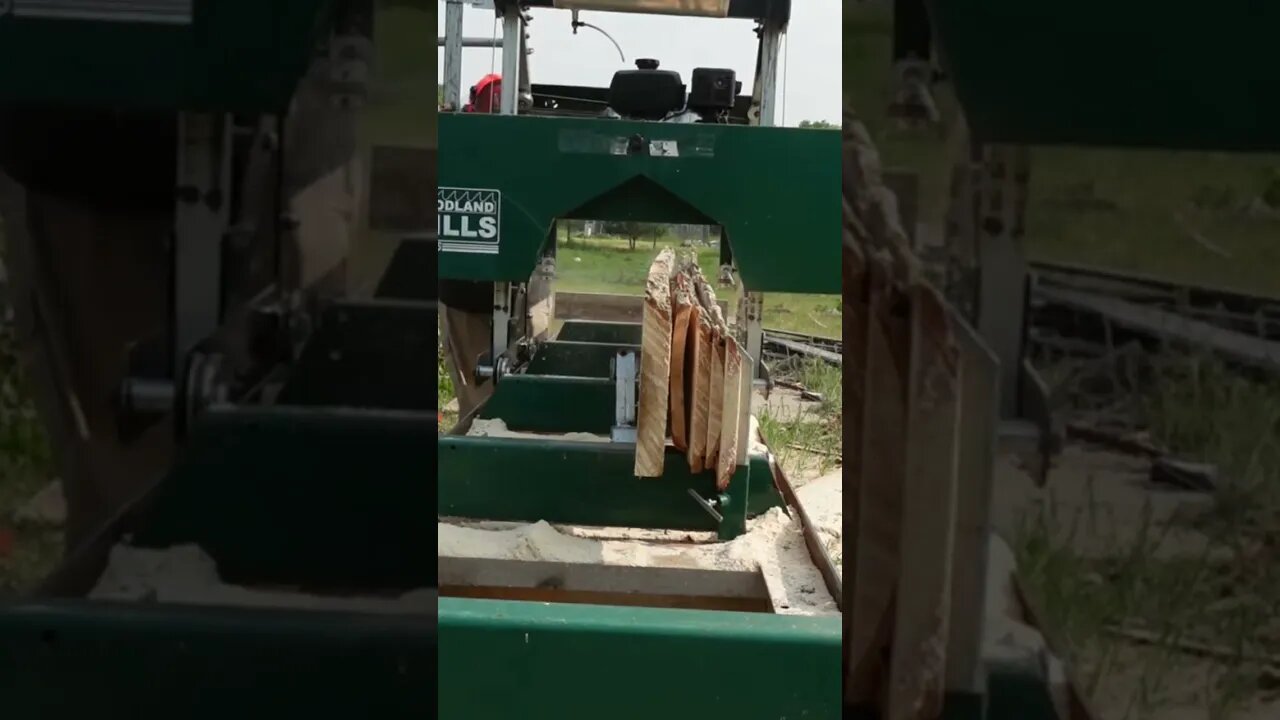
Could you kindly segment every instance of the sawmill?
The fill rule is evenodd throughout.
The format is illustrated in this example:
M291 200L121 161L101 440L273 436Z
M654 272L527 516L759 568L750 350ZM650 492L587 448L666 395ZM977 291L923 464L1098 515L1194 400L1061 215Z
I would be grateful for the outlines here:
M488 396L438 440L439 610L442 716L518 717L527 706L553 706L565 717L591 717L603 712L628 717L839 717L840 705L839 473L824 483L835 499L822 506L792 484L760 434L751 412L753 391L762 381L763 310L771 293L838 293L839 135L777 126L780 49L790 18L787 2L547 2L445 5L444 108L463 108L461 55L484 42L461 36L464 12L491 12L501 30L501 83L495 112L442 112L439 120L438 257L442 305L447 281L492 287L483 351L462 369ZM538 83L535 27L552 22L613 29L638 13L722 19L759 46L754 77L740 78L705 47L706 64L683 77L654 57L618 65L608 88ZM575 220L710 225L719 236L719 264L708 274L681 252L666 248L652 257L630 320L604 319L557 304L557 228ZM483 667L525 667L510 693L492 693ZM741 685L707 682L712 667L731 670ZM654 692L633 692L638 677ZM669 659L697 658L693 667Z

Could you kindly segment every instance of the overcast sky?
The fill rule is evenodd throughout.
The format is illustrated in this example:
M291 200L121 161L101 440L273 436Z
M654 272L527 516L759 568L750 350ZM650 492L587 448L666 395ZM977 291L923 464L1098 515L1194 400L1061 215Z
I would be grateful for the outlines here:
M628 63L623 64L616 48L606 37L589 28L581 28L575 37L570 26L571 13L561 10L535 10L530 27L530 71L535 83L607 87L615 70L634 67L635 58L657 58L664 69L677 70L687 85L694 67L730 67L736 71L746 94L751 90L757 44L751 21L683 18L612 13L582 12L579 19L605 29L621 47ZM791 23L783 46L783 62L780 67L783 104L778 123L794 126L803 120L839 121L841 76L841 0L808 0L793 3ZM462 84L464 103L467 89L486 73L501 71L501 50L464 49ZM465 16L464 34L469 37L490 37L500 32L492 12L468 7ZM438 0L438 34L443 37L445 17L444 1ZM443 83L443 49L438 50L439 81Z

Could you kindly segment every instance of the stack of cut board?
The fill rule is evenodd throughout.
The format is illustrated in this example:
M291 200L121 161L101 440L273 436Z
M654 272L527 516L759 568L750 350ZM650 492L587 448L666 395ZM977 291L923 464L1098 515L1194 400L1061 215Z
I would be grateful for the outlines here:
M743 456L741 444L743 389L748 366L738 342L729 329L712 288L693 259L678 259L669 247L657 255L648 272L644 305L635 470L637 477L661 477L669 443L684 454L693 473L716 472L717 488L724 490Z
M845 391L843 539L852 552L844 554L843 597L846 708L887 720L934 720L942 715L946 695L981 697L988 689L983 663L992 480L1000 405L1000 363L962 315L933 287L902 226L893 193L885 188L878 154L864 125L846 108L843 129L843 387ZM1000 186L985 188L977 201L968 187L970 160L966 154L958 178L957 226L974 229L992 208L994 198L1012 201ZM1015 165L993 165L988 158L985 177L1016 179ZM990 159L998 148L985 149Z

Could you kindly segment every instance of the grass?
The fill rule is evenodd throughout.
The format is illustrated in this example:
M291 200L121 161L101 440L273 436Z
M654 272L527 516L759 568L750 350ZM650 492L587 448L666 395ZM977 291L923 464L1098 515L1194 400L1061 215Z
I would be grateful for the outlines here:
M61 534L56 529L34 526L18 525L12 521L13 512L47 483L52 475L52 458L44 431L36 414L24 372L19 362L13 326L5 321L6 309L0 306L0 596L29 587L48 573L61 548ZM5 258L3 226L0 222L0 264Z
M1150 432L1153 441L1176 457L1192 458L1215 465L1220 471L1219 489L1204 509L1156 521L1148 507L1132 521L1138 529L1132 540L1114 543L1111 552L1099 557L1077 552L1075 538L1094 523L1087 512L1065 517L1051 500L1027 514L1014 540L1019 568L1028 590L1045 612L1046 621L1084 671L1088 693L1095 693L1123 669L1136 675L1129 700L1131 717L1159 717L1193 666L1207 668L1211 677L1202 699L1209 717L1225 718L1280 678L1265 673L1253 656L1268 654L1277 659L1270 671L1280 670L1280 573L1280 383L1243 379L1210 357L1190 356L1159 358L1153 383L1132 389L1130 408ZM1114 628L1136 626L1154 633L1157 639L1135 670L1130 639L1115 637ZM1193 533L1204 540L1200 548L1180 553L1161 552L1175 534ZM1223 657L1193 660L1188 646L1207 643L1223 649Z
M557 257L556 289L579 292L634 294L642 294L648 268L658 250L669 246L679 249L680 241L669 237L641 238L635 250L629 249L628 240L612 237L578 238L560 241ZM765 295L764 323L767 327L829 337L839 337L841 304L839 296L788 294ZM719 250L712 247L698 247L697 252L699 264L707 278L713 280L718 276ZM722 299L729 301L731 311L740 293L736 289L729 291L718 291Z
M771 368L775 380L784 379L797 383L821 397L819 402L802 404L799 414L775 410L768 405L758 416L760 430L767 443L791 478L826 474L838 468L842 453L842 381L840 368L812 359L796 359L790 362Z

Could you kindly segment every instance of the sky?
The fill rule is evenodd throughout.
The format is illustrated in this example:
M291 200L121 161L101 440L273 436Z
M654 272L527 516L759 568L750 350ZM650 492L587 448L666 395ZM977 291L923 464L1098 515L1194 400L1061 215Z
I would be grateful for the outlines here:
M617 50L607 38L590 28L581 28L575 37L570 26L571 13L563 10L534 9L530 31L530 73L535 83L607 87L615 71L634 68L635 58L658 58L663 69L678 70L687 85L695 67L727 67L735 70L746 95L751 92L757 42L751 21L653 16L582 11L580 20L602 27L621 47L627 61L624 66ZM779 124L795 126L804 120L838 122L840 113L841 61L841 0L802 0L793 4L790 26L784 40L779 82L782 101L778 117ZM462 86L464 102L467 89L488 72L501 72L501 50L464 49ZM492 12L468 7L464 17L464 34L469 37L490 37L501 32ZM445 18L444 1L438 0L438 34L443 37ZM443 82L443 49L438 49L438 81Z

